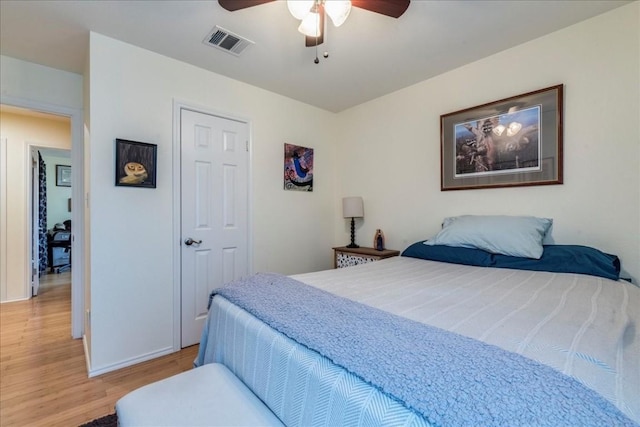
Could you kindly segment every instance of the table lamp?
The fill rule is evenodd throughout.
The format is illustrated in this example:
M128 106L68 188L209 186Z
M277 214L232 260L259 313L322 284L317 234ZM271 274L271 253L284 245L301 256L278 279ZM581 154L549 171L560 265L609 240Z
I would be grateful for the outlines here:
M352 248L357 248L360 246L355 243L355 217L360 218L364 217L363 201L362 197L346 197L342 199L343 213L343 218L351 218L351 243L345 247Z

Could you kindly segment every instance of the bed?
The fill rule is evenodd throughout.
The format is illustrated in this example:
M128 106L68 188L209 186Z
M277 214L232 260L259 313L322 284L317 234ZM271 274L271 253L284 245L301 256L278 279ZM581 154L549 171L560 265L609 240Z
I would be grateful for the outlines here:
M218 289L211 295L209 315L204 329L196 364L223 363L255 393L286 426L457 425L637 425L640 420L640 288L616 277L621 269L617 257L589 248L570 246L542 246L539 259L491 253L475 247L453 247L419 241L407 248L401 256L352 267L291 276L259 274ZM550 271L538 271L552 257Z

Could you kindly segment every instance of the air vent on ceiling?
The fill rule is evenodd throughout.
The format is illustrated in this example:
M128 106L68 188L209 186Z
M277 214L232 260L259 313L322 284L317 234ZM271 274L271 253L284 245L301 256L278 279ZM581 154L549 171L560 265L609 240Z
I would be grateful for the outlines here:
M208 45L212 46L232 54L239 56L245 49L254 44L254 42L231 32L216 25L211 32L207 36L203 42Z

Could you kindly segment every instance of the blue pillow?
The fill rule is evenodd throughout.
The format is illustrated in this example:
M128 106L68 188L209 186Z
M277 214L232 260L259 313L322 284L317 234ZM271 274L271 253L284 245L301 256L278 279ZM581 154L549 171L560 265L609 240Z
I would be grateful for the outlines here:
M500 255L494 255L494 267L517 269L585 274L617 280L620 278L621 263L617 256L605 253L591 247L575 245L545 245L542 257L538 260Z
M477 249L458 247L454 247L439 245L426 245L424 241L420 241L411 245L403 251L402 256L417 258L436 261L476 266L488 267L493 265L493 256L488 252Z
M523 216L484 216L464 215L462 216L445 218L442 230L432 239L425 242L426 245L442 245L458 247L481 249L491 253L519 257L539 259L542 255L543 249L542 243L552 224L552 219Z
M413 244L403 251L402 256L445 262L475 266L541 271L584 274L616 280L620 279L621 264L619 258L615 255L608 254L591 247L575 245L544 245L541 259L535 259L494 254L478 249L437 245L426 245L424 240Z

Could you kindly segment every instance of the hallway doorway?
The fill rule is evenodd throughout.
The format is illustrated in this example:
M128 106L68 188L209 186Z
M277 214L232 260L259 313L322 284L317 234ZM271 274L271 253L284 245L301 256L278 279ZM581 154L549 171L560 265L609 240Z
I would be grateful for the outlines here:
M8 212L0 223L3 239L0 252L0 263L8 268L2 276L2 301L6 302L27 299L37 292L38 287L33 285L34 277L38 278L50 270L48 252L44 252L45 268L40 268L40 241L47 238L46 234L37 232L42 228L47 233L57 224L67 222L77 225L69 237L69 253L72 246L83 248L83 168L71 168L72 158L82 166L83 150L81 136L82 123L81 112L57 106L44 106L16 100L12 105L2 104L0 108L3 117L2 126L3 155L0 161L0 174L3 178L2 204ZM53 210L58 211L58 218L44 220L41 228L36 219L40 209L37 192L36 174L30 169L41 151L54 155L47 172L48 188L59 196ZM84 331L83 317L84 301L83 268L68 272L71 279L71 302L72 308L71 331L73 338L81 338ZM75 250L74 259L82 266L84 257L81 250ZM71 187L71 178L75 182L80 182L79 188ZM48 135L48 127L41 123L46 123L55 131ZM60 176L60 168L65 168L66 175ZM65 193L60 198L60 189ZM9 228L13 233L6 233Z
M70 178L71 164L71 151L66 149L59 149L31 146L32 181L30 187L31 193L27 196L31 203L31 237L32 247L30 252L32 269L31 274L32 296L37 296L40 281L44 276L67 272L71 272L71 238L72 234L71 207L72 183Z

